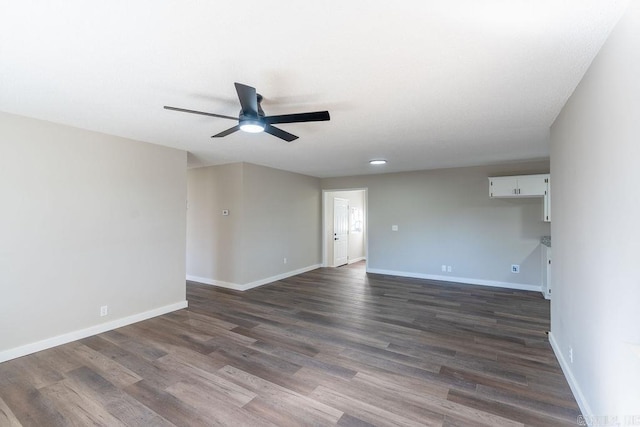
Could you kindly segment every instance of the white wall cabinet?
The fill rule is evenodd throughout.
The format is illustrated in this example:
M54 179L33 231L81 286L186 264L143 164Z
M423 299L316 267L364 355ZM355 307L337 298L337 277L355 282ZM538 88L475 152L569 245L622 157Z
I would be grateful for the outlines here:
M551 222L551 203L550 190L551 182L549 174L537 174L533 175L508 176L498 177L489 177L490 198L511 198L540 197L544 197L543 221L547 222Z
M490 197L535 197L544 196L547 189L547 184L546 179L550 176L547 174L540 174L536 175L511 176L501 177L490 177Z

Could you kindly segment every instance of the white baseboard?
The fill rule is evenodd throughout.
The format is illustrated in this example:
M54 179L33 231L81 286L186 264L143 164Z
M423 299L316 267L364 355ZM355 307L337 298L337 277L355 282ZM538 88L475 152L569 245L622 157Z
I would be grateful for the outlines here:
M348 260L348 264L351 264L362 261L366 259L363 255L362 257L359 257L351 259Z
M531 285L516 283L504 282L469 278L437 275L419 273L367 268L367 273L379 274L404 277L424 279L450 282L486 286L496 287L520 290L541 292L541 285Z
M188 307L187 300L161 307L122 318L103 323L83 329L74 331L32 343L11 349L0 351L0 363L6 361L44 350L101 333L105 332L175 311Z
M581 390L570 368L570 366L564 356L552 332L549 332L548 336L550 344L561 367L561 368L579 407L586 421L589 422L590 418L589 416L593 414L590 407Z
M238 285L233 283L221 281L203 277L191 275L186 274L186 280L196 282L201 284L205 284L209 285L222 287L231 289L235 289Z
M315 264L310 266L262 279L257 280L246 284L239 284L195 276L189 275L185 276L187 280L209 285L216 286L239 291L245 291L270 283L310 271L314 270L321 267L321 264Z

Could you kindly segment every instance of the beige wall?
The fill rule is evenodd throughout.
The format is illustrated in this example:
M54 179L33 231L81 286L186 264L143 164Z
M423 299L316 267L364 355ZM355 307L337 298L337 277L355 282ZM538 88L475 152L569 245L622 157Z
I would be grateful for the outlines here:
M194 280L209 278L231 283L242 275L243 263L242 230L243 206L243 165L239 163L219 166L198 168L188 170L187 252L186 260L187 272ZM227 209L229 216L223 216L222 211Z
M2 202L0 213L0 361L77 338L122 323L185 305L184 259L186 218L186 152L23 117L0 113L0 195ZM99 307L108 305L109 315L99 317Z
M244 195L245 231L244 236L246 268L241 283L247 283L320 264L321 260L321 194L319 186L319 179L312 177L251 164L244 163ZM286 256L287 264L282 263Z
M187 254L187 276L190 280L242 289L261 284L311 268L317 267L321 262L321 194L317 178L246 163L193 169L189 171L189 208ZM222 217L221 209L229 209L229 217Z
M553 193L553 256L551 336L552 342L584 414L590 416L608 417L608 424L616 415L621 425L632 425L625 417L640 415L640 278L638 272L638 257L640 253L640 190L640 94L640 3L631 2L628 11L614 30L551 128ZM573 349L573 363L569 355Z
M509 286L538 290L542 280L540 237L550 233L549 224L542 221L542 199L489 199L488 176L497 175L541 173L548 172L549 164L544 161L485 167L463 168L324 179L320 182L323 189L355 188L367 188L368 218L368 246L367 265L369 271L502 286ZM521 271L518 275L510 272L510 264L520 264ZM440 271L443 264L452 266L452 273ZM398 232L391 231L391 225L398 225Z

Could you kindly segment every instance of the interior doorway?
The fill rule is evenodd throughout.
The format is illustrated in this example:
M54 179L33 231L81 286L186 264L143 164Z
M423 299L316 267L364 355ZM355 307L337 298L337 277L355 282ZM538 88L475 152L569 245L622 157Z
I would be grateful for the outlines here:
M347 264L351 264L361 261L366 261L367 251L367 189L359 189L337 190L323 190L323 237L322 241L323 251L323 267L336 267ZM347 234L343 233L345 229Z

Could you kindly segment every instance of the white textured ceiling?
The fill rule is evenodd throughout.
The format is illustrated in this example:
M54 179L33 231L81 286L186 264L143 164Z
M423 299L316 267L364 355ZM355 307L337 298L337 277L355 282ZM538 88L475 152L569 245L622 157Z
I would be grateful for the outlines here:
M321 177L464 166L547 157L549 153L549 128L618 19L627 1L610 0L559 0L325 1L121 0L99 1L80 0L30 1L0 0L0 111L12 113L187 150L190 167L244 161ZM278 126L301 137L290 144L269 135L238 132L221 140L209 137L234 125L232 121L163 110L163 104L237 117L239 108L233 82L255 86L264 97L263 107L268 115L323 110L331 111L330 122L284 124ZM388 165L376 168L367 163L372 158L388 158Z

